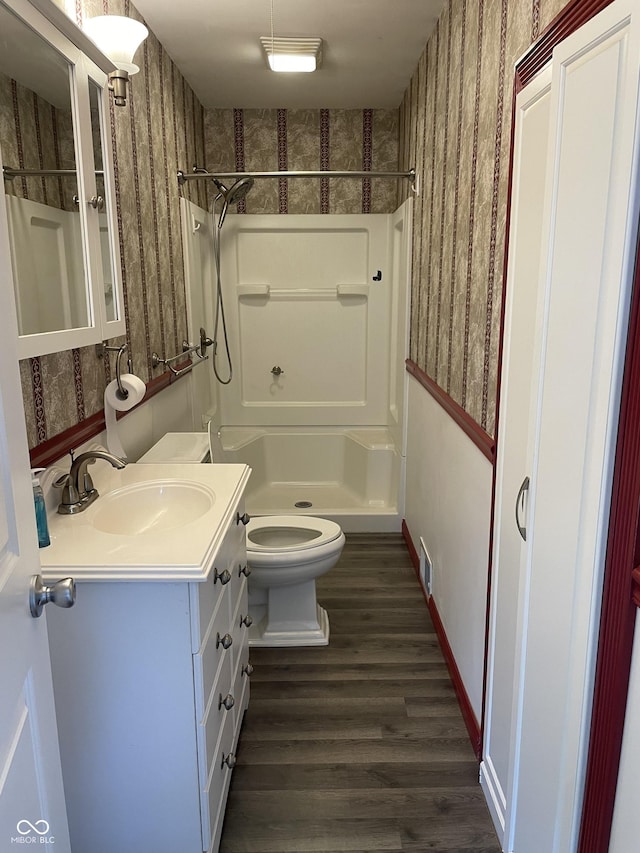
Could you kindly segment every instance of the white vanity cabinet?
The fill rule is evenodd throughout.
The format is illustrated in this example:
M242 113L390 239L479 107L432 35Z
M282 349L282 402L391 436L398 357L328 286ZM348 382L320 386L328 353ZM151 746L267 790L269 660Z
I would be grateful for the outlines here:
M246 554L242 497L225 514L227 527L205 580L97 580L84 582L78 572L76 605L68 612L47 613L61 754L73 853L96 853L195 853L218 850L227 794L242 720L249 698Z

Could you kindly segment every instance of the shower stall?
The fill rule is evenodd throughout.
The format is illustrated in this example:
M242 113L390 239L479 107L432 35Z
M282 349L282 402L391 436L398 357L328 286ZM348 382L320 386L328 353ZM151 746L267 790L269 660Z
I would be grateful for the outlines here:
M347 531L399 531L403 514L405 373L410 267L411 200L406 201L394 214L244 215L225 213L224 228L207 212L182 198L182 220L190 333L196 334L201 325L213 329L221 298L234 379L222 385L207 368L192 372L194 428L211 426L213 461L243 461L253 468L247 495L247 510L254 514L312 514L334 519ZM213 247L218 238L219 267ZM216 283L220 269L220 292Z

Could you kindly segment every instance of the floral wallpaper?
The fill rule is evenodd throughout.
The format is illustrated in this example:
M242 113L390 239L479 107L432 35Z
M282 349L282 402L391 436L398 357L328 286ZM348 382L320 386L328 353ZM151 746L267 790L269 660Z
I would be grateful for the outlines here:
M506 217L514 64L563 7L565 0L449 0L425 48L400 107L400 168L415 164L421 176L421 192L414 209L413 261L410 358L445 390L489 434L494 435L499 332Z

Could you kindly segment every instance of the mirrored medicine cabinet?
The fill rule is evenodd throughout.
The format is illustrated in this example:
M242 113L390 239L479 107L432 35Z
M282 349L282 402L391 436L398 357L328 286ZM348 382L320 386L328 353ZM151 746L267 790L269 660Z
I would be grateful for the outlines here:
M117 228L107 78L113 66L51 0L0 0L0 165L4 168L0 195L0 226L8 229L19 333L18 350L20 359L90 345L125 333Z

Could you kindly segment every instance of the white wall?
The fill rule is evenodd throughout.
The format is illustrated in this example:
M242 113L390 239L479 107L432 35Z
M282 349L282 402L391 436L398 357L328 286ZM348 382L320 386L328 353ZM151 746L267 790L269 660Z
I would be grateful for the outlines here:
M492 478L492 464L453 420L418 382L411 377L409 383L405 518L414 545L418 550L420 537L424 540L433 564L433 596L471 704L479 722L481 714L485 635L486 599Z

